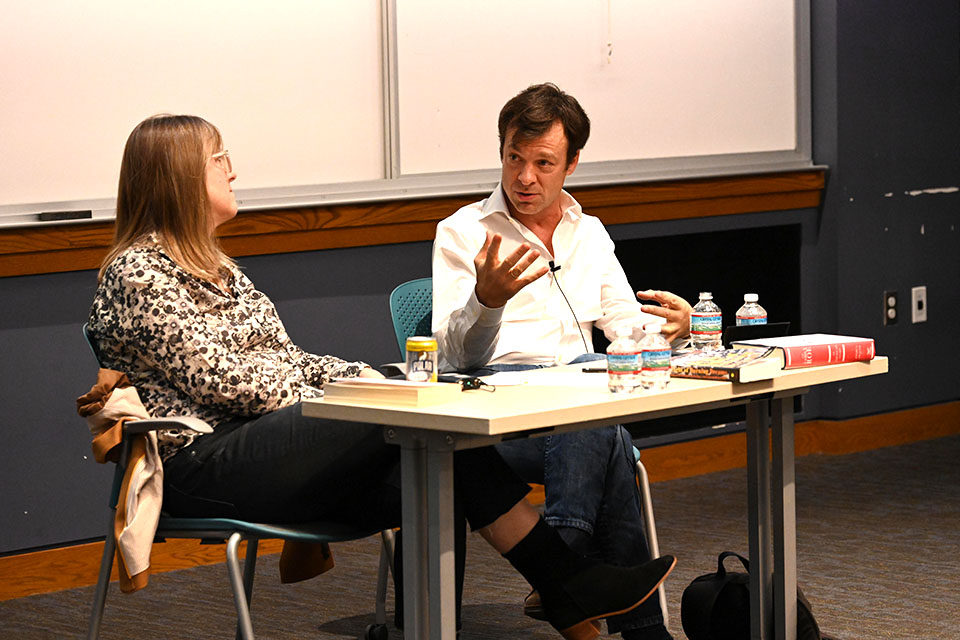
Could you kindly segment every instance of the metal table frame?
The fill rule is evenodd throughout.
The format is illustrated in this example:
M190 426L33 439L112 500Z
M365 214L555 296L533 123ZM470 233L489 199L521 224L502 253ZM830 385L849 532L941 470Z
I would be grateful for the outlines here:
M600 426L682 413L690 413L731 403L746 404L749 548L752 639L757 640L795 640L797 611L793 400L814 385L887 372L886 357L869 362L792 371L775 380L739 385L699 381L673 380L676 399L668 399L653 410L644 410L642 399L609 401L590 406L563 407L516 416L508 410L488 420L470 414L481 407L477 399L424 408L390 407L380 404L316 401L304 402L305 415L383 424L386 441L401 446L401 460L405 635L410 638L439 640L455 638L455 587L453 513L453 454L455 450L488 445L530 429L530 435ZM690 393L703 390L702 401L692 401ZM584 418L583 408L593 409L597 417ZM533 427L520 426L529 419Z

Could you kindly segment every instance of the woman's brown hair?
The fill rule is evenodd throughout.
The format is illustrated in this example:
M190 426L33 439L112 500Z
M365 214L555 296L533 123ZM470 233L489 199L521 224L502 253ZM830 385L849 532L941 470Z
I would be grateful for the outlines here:
M113 246L101 265L99 277L119 254L150 233L155 233L167 254L180 266L196 277L212 282L219 282L221 267L232 262L222 251L210 227L208 198L205 184L206 166L212 153L220 149L222 141L219 131L207 121L196 116L163 114L148 118L136 126L128 138L124 150L120 172Z

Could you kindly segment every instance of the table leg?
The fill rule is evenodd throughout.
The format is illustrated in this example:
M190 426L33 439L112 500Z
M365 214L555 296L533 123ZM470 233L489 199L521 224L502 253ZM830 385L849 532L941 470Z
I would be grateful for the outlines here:
M453 451L447 450L433 450L428 448L428 483L427 502L428 524L428 555L430 634L431 640L452 639L456 637L455 554L454 531Z
M747 404L747 447L749 556L751 635L752 640L770 640L772 636L772 553L770 521L770 465L768 420L769 400L754 400Z
M774 619L776 640L797 640L796 549L795 468L793 406L793 396L772 401L773 430L773 487L774 567Z
M427 556L426 537L427 471L425 443L411 438L404 438L401 447L401 488L403 544L404 634L414 638L426 638L427 626L429 619L427 608L429 599L426 570L422 563Z
M404 587L404 636L412 638L438 640L456 638L455 609L455 577L453 515L453 453L449 437L442 434L428 434L422 437L397 432L394 436L401 446L401 463Z

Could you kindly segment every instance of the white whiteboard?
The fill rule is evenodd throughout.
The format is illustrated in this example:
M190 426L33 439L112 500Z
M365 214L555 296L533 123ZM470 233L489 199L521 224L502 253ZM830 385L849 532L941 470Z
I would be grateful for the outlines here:
M446 171L454 161L460 169L498 168L497 115L507 99L529 85L549 80L577 98L591 118L592 134L581 156L581 163L793 150L797 147L794 1L788 0L485 0L481 2L452 2L448 0L404 0L397 5L397 53L399 76L400 167L403 174Z
M809 166L809 8L804 0L356 0L86 0L4 0L0 5L0 226L35 224L40 211L91 209L95 218L111 218L123 143L136 122L158 112L191 113L205 117L221 129L239 175L235 185L242 209L488 192L498 179L496 116L505 101L533 82L552 81L579 99L592 119L592 134L569 184L599 184L681 176L718 175Z
M160 112L196 114L208 119L221 130L238 174L238 194L257 189L384 178L379 0L279 0L271 3L254 0L3 0L0 12L0 205L95 201L115 198L122 150L131 129L144 118Z

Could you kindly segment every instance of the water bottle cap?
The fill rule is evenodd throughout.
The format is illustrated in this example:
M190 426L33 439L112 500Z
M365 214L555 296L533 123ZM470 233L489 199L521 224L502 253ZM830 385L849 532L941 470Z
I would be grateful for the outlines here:
M711 300L713 296L711 292L700 292L699 295L699 299L704 300Z
M650 322L642 326L645 334L659 334L662 328L665 323L665 319L663 320Z
M744 301L748 303L756 303L758 300L758 294L754 293L748 293L744 295Z

